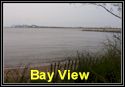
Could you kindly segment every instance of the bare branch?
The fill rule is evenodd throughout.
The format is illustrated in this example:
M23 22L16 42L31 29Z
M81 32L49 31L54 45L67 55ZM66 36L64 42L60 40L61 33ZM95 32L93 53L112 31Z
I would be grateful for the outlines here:
M103 8L110 13L116 17L120 19L121 19L121 17L115 14L104 6L100 4L92 3L95 5L99 6Z

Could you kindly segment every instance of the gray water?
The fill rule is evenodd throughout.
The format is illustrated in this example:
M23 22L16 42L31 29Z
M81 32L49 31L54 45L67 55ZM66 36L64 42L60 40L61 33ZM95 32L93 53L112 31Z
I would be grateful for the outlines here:
M85 50L95 51L99 50L103 47L103 43L105 42L107 38L111 38L112 37L112 33L100 32L91 32L83 31L80 29L65 29L43 28L39 29L29 28L22 29L24 28L4 28L3 31L3 52L4 66L7 67L17 66L21 64L38 64L42 63L49 62L62 59L67 57L70 56L76 55L76 52L79 51L79 52Z

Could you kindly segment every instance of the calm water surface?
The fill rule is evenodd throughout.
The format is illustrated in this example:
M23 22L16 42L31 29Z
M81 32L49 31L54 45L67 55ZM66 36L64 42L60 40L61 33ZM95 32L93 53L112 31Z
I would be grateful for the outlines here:
M29 28L31 29L25 28L27 29L19 28L4 28L3 31L3 49L4 54L3 56L4 62L4 66L6 67L10 66L8 67L16 66L20 64L29 64L27 63L35 64L49 62L62 59L68 57L66 56L71 56L76 55L76 52L79 51L87 50L94 51L100 50L103 46L103 44L102 43L106 41L107 38L111 38L113 34L112 33L100 32L91 32L81 31L81 29L57 29L51 28L53 29L48 28L34 29Z

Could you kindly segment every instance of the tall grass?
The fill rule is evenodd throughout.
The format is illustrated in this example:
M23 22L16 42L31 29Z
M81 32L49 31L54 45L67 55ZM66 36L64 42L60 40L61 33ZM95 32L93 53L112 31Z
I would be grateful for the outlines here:
M81 53L77 52L77 55L73 57L69 58L66 59L68 60L63 61L59 61L51 64L49 69L49 73L50 72L54 71L55 72L54 79L53 78L52 83L120 83L121 81L121 40L119 36L117 35L112 36L114 37L113 40L108 40L106 41L108 42L104 43L104 47L103 54L96 54L98 53L93 54L89 52L85 52ZM57 70L71 70L71 72L75 71L76 72L90 72L90 74L88 80L81 80L79 76L77 80L68 80L66 75L65 80L61 80L58 75L57 72ZM27 71L29 67L25 67L20 76L19 73L16 75L19 75L19 78L15 80L12 78L8 78L7 76L9 72L5 73L6 76L5 81L6 83L10 82L21 83L19 82L28 83L45 83L48 81L44 80L40 80L32 81L30 80L30 76L26 76L27 74L26 69ZM15 72L19 72L18 70ZM12 76L14 76L13 73Z

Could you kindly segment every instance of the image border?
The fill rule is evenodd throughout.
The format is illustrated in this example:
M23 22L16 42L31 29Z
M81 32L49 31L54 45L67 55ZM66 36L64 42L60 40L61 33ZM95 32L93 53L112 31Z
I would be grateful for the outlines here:
M124 1L1 1L1 86L63 86L61 85L66 86L123 86L124 84L124 19L123 21L124 17ZM121 52L122 50L121 55L121 83L4 83L4 69L3 54L3 20L4 22L3 18L3 14L4 16L3 11L3 4L6 3L122 3L122 24L121 39L121 44L122 42L121 47Z

